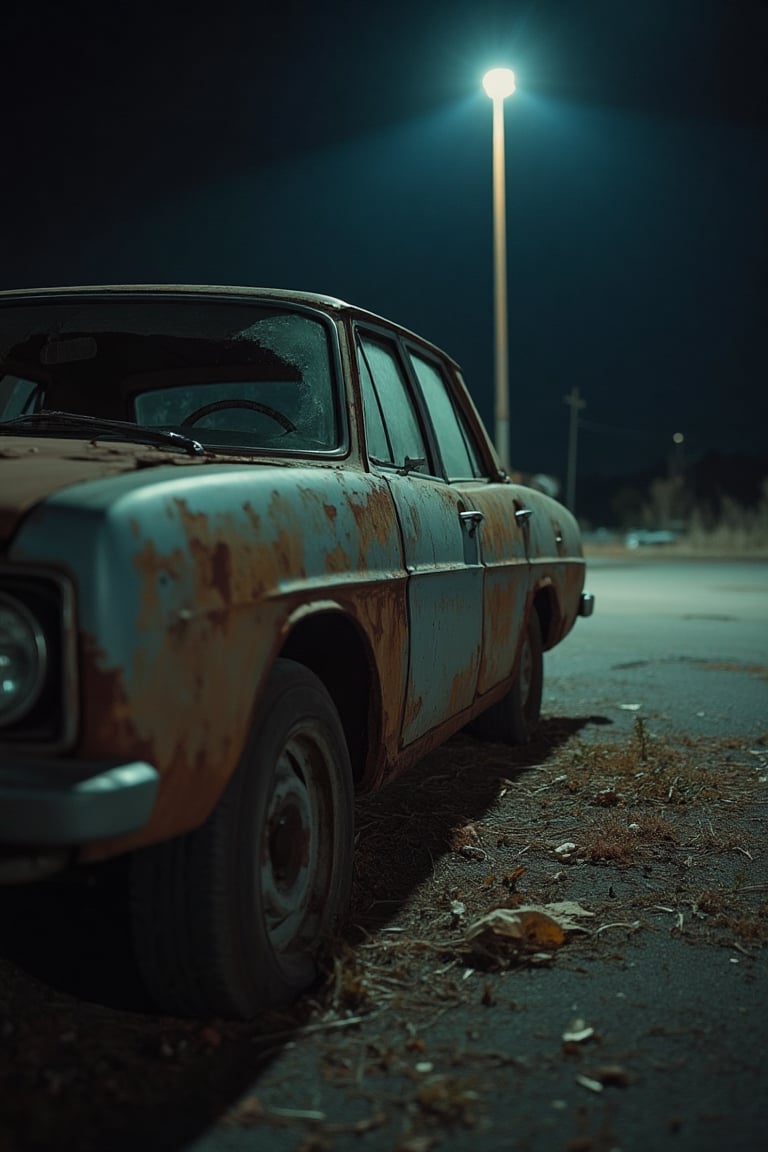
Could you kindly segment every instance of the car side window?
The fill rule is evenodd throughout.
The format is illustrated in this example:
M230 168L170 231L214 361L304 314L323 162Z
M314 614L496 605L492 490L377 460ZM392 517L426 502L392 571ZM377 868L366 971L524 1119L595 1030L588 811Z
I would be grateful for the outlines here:
M478 478L484 474L481 462L464 418L454 405L445 376L437 364L409 350L410 359L419 382L434 429L448 480L464 480Z
M382 342L366 336L361 336L358 351L369 454L379 462L402 466L407 458L427 460L427 452L406 378L394 349Z
M367 360L358 347L358 361L367 445L369 456L380 462L394 463L394 459L391 445L388 438L379 401L368 366Z

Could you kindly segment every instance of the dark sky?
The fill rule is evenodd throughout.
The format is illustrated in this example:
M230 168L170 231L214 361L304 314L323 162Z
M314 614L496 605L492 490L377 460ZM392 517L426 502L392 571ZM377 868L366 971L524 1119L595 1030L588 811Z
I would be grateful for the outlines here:
M766 320L768 297L768 3L764 0L394 0L386 4L358 2L171 5L115 2L5 3L0 21L5 46L0 287L125 282L239 283L310 289L340 296L397 320L442 345L459 360L483 416L492 420L491 105L479 86L485 68L503 62L516 69L519 90L506 105L512 463L528 471L565 472L568 412L562 397L575 384L586 398L579 462L582 474L651 467L670 450L673 432L682 431L691 457L711 451L765 453L768 422Z

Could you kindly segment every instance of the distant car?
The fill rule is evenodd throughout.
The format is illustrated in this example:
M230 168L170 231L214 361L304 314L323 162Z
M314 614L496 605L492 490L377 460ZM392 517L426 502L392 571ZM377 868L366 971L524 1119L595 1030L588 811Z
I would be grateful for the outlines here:
M558 644L591 608L577 525L566 509L544 494L512 484L500 466L454 361L404 328L332 298L279 290L146 286L0 292L0 875L7 881L34 879L74 865L130 853L132 935L143 978L156 1003L167 1012L245 1017L295 996L314 979L316 958L343 918L351 889L354 793L377 787L466 725L490 740L525 742L539 719L543 650Z
M643 529L633 529L625 535L625 547L631 550L647 546L656 546L676 543L680 538L680 532L675 530L659 529L655 530Z

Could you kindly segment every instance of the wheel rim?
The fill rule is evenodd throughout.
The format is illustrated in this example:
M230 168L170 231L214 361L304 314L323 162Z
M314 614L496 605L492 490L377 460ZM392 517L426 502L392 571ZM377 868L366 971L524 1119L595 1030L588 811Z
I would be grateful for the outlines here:
M274 952L281 953L303 949L318 936L324 902L328 892L334 853L333 839L328 818L329 757L323 743L315 733L299 732L291 736L284 746L274 768L260 868L260 883L267 934Z

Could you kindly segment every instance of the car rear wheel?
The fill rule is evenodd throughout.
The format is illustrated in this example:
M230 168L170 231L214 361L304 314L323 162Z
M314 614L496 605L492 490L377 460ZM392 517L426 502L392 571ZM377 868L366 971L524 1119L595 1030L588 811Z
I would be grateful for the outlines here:
M473 721L469 729L472 734L484 740L515 745L524 744L530 740L539 724L543 684L543 658L541 629L538 615L535 609L530 612L519 655L515 681L508 693Z
M202 827L178 839L141 850L133 858L131 901L135 951L145 984L157 1006L168 1013L249 1018L265 1008L294 1000L315 978L317 960L325 942L336 933L348 906L352 875L353 793L350 759L339 715L321 680L303 666L288 660L278 660L268 683L246 751L216 809Z

